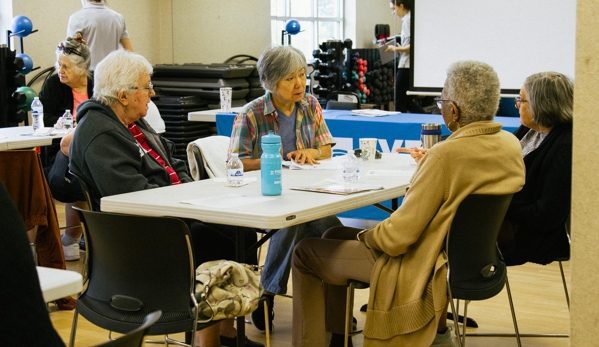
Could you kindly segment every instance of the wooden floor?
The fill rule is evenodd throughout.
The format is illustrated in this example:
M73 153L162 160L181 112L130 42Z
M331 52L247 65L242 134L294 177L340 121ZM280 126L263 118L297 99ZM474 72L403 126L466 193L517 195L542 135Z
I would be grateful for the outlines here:
M527 264L523 266L509 268L509 278L519 325L520 333L569 333L569 313L566 303L558 265L554 264L543 266ZM510 333L514 332L505 288L502 293L489 300L471 303L468 308L468 316L474 318L479 324L479 329L469 329L469 331L483 333ZM292 300L278 295L275 300L275 330L271 337L271 347L291 347L291 322ZM80 316L79 317L75 347L93 346L107 340L108 332L93 325ZM50 317L56 329L68 346L73 316L73 311L56 311L54 307L50 307ZM471 347L492 347L517 346L515 338L511 337L502 338L496 337L467 337L467 345ZM522 345L529 347L569 347L569 338L522 338ZM367 302L368 290L356 290L354 315L358 320L358 327L364 326L365 314L359 311L360 306ZM254 328L251 324L246 324L246 334L250 339L265 343L265 335ZM373 222L344 219L344 224L359 227L369 227ZM67 269L81 271L82 261L67 262ZM64 206L58 202L57 209L60 223L64 226ZM362 347L363 343L362 335L353 338L354 346ZM569 263L565 263L566 275L569 283L570 274ZM183 333L170 336L183 341ZM261 257L265 256L264 251Z

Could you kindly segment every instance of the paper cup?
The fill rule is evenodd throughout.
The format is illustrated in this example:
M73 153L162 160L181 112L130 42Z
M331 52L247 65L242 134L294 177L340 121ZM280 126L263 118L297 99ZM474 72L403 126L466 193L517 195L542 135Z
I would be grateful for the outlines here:
M224 88L220 88L220 98L221 110L224 112L231 112L232 89L233 88L227 87L222 87Z
M375 159L377 143L377 139L375 138L360 138L359 141L360 142L361 156L363 160L373 160Z

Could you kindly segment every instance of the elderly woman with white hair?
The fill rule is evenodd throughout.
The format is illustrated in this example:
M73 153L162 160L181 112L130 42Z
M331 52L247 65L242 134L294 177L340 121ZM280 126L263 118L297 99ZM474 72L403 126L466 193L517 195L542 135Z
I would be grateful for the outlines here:
M494 70L487 64L473 61L460 61L449 68L440 101L443 119L448 129L453 132L446 140L435 145L421 159L400 207L385 220L370 229L336 228L327 231L322 239L307 239L300 242L295 249L293 260L293 347L327 345L326 330L333 332L330 347L343 346L344 318L347 280L352 279L370 283L370 295L364 331L364 346L425 346L448 347L454 346L450 331L446 325L447 298L446 283L446 257L443 251L444 239L459 205L470 194L502 195L511 194L520 190L524 183L524 165L518 140L511 134L502 130L502 125L493 121L498 106L500 94L499 80Z
M174 143L156 134L144 119L147 113L150 98L155 95L150 77L153 70L148 61L138 54L123 50L118 50L111 53L98 64L95 71L94 97L80 106L79 113L79 124L76 128L70 150L70 168L73 173L85 181L89 188L94 205L99 206L101 197L141 190L192 182L184 162L173 157ZM196 221L185 221L190 225L196 265L211 260L235 258L235 246L234 242L235 228L221 225L209 224ZM233 326L233 320L229 319L198 332L196 339L196 346L216 347L234 344L237 332ZM250 246L256 242L256 232L252 229L245 229L245 243ZM256 347L264 345L245 339L245 346ZM257 264L255 252L247 258L247 262Z
M78 105L92 97L93 83L92 75L89 69L91 52L82 36L78 34L73 38L69 37L59 43L56 49L56 74L51 75L44 83L40 92L40 100L44 107L44 126L52 127L66 110L70 110L76 121ZM66 229L62 237L62 243L65 261L74 261L80 259L79 243L82 233L82 229L79 219L72 206L83 208L87 206L79 184L73 177L68 177L68 150L73 133L69 133L61 141L60 146L54 145L46 148L47 165L45 171L52 194L55 199L65 204Z
M281 137L283 158L303 164L319 164L318 159L331 158L333 139L322 115L322 110L316 98L306 92L306 78L307 62L302 52L291 46L274 46L265 50L259 58L257 66L262 86L267 91L265 95L247 104L235 119L231 137L229 153L237 153L247 171L260 169L262 149L261 144L261 137L272 131ZM270 239L267 255L261 278L268 301L270 320L272 329L274 294L285 294L290 273L292 252L296 244L301 240L308 237L319 237L330 227L342 225L335 215L279 230ZM258 330L265 330L264 308L260 307L251 314L252 322Z

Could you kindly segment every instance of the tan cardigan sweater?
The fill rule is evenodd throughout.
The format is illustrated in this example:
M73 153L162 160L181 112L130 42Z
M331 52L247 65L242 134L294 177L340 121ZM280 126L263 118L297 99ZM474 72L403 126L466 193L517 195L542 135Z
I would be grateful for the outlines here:
M465 126L454 133L446 140L435 145L421 160L400 208L389 217L364 234L363 239L368 247L384 252L375 263L371 277L371 286L365 330L365 346L393 346L428 347L433 342L440 316L447 302L446 283L446 258L442 251L444 240L458 206L468 194L509 194L519 191L524 184L525 172L519 141L511 134L501 130L501 124L490 121L481 121Z

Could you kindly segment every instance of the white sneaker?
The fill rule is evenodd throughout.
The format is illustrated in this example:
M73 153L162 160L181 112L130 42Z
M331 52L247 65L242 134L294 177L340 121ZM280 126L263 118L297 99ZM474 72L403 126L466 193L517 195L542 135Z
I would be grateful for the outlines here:
M79 247L79 243L75 243L68 246L63 246L62 245L64 253L66 262L67 261L75 261L80 259Z
M435 338L431 347L455 347L456 345L453 340L453 336L451 332L452 331L451 327L448 327L445 333L441 334L436 334Z

